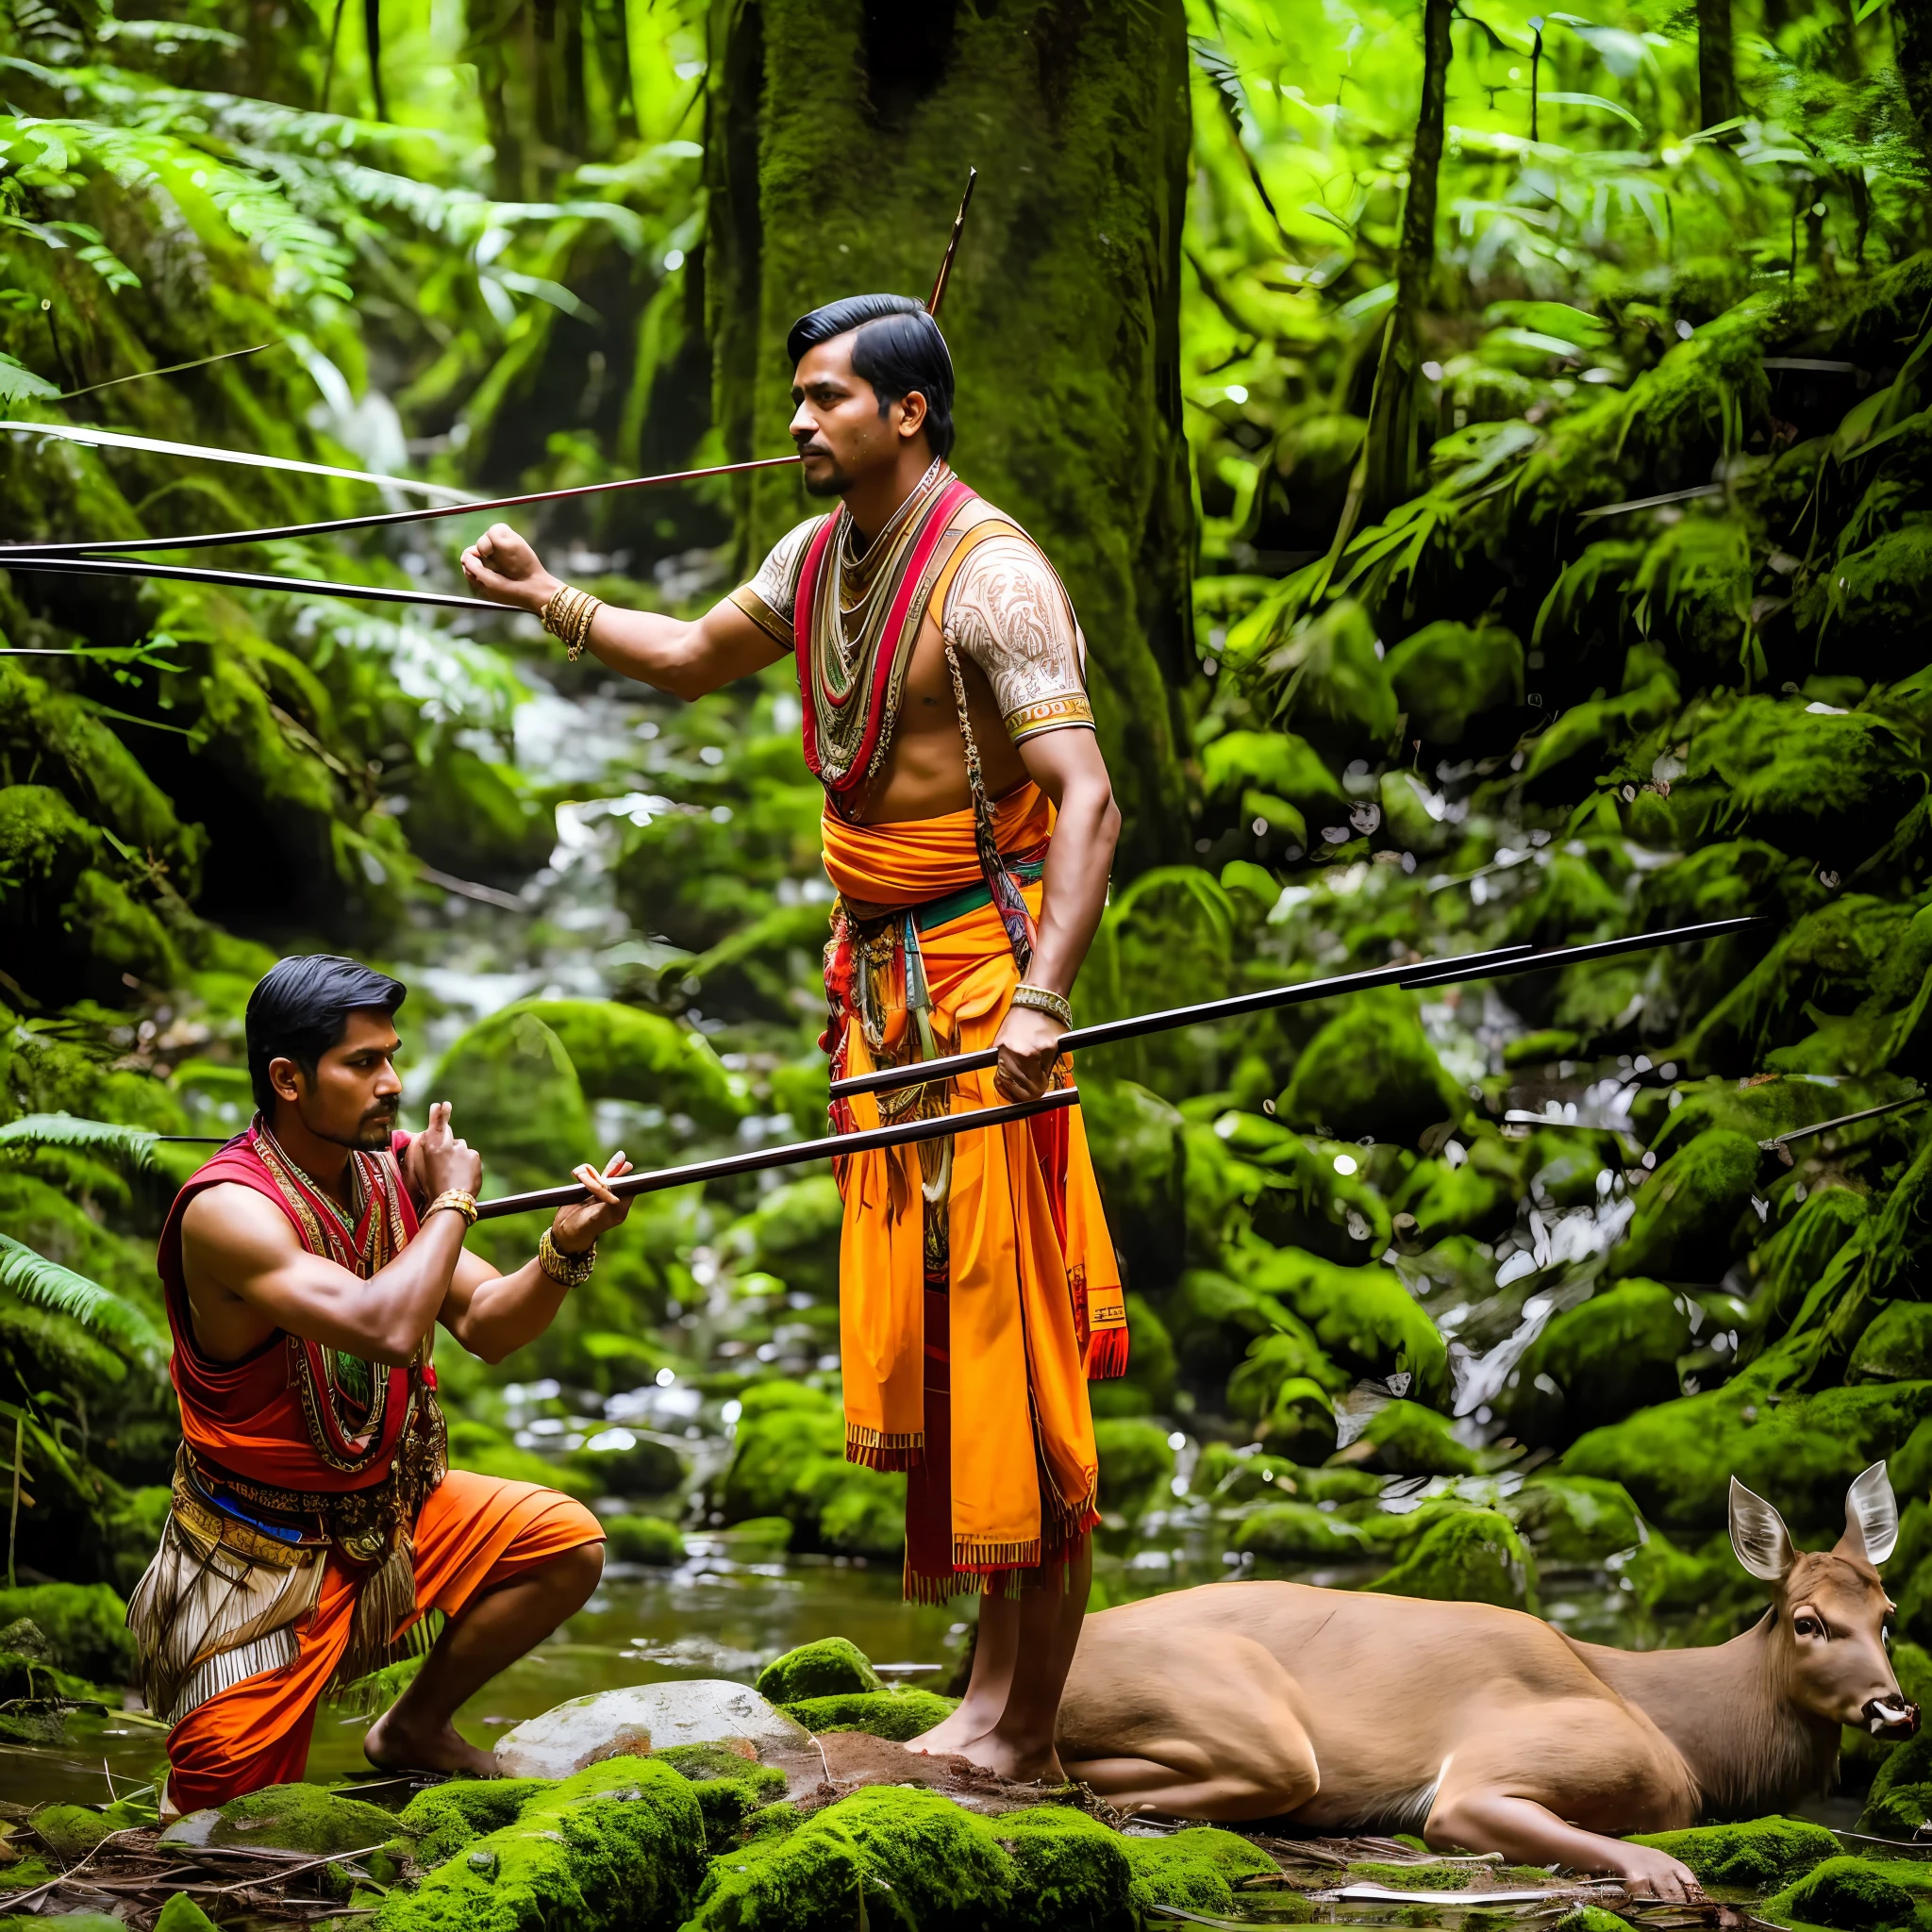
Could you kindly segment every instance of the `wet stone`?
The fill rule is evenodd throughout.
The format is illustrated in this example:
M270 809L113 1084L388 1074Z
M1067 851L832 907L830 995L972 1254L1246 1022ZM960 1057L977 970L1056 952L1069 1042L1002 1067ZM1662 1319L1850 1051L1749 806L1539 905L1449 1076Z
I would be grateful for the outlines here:
M615 1756L646 1754L673 1746L723 1743L750 1760L779 1761L811 1752L809 1734L745 1685L723 1680L695 1680L624 1688L572 1700L511 1729L497 1745L498 1763L508 1776L560 1778Z

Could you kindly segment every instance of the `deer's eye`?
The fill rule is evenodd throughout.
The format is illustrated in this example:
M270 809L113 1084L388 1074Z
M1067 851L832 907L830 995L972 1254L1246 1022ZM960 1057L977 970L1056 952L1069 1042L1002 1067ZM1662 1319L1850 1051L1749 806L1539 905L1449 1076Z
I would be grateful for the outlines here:
M1803 1638L1816 1638L1824 1635L1823 1625L1816 1617L1808 1613L1802 1613L1794 1621L1794 1630L1796 1635Z

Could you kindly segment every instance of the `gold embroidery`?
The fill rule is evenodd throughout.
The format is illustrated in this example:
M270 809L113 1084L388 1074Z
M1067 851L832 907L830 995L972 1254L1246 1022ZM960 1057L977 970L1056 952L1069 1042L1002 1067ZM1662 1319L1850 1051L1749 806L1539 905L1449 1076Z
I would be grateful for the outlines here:
M1093 715L1090 702L1083 693L1068 693L1028 703L1007 714L1004 721L1009 737L1016 743L1025 737L1041 731L1067 726L1093 726Z
M751 584L730 591L727 598L772 638L789 650L794 645L794 627L790 618L774 609Z

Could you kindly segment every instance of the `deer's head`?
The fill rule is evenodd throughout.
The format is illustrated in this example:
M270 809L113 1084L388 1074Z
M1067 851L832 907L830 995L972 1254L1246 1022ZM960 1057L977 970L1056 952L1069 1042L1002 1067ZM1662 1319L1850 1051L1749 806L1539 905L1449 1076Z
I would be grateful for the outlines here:
M1904 1699L1887 1652L1884 1619L1893 1609L1877 1571L1892 1551L1898 1537L1897 1507L1881 1460L1861 1474L1847 1491L1845 1533L1829 1552L1796 1551L1779 1511L1733 1478L1730 1487L1730 1537L1735 1553L1746 1571L1774 1587L1772 1643L1788 1701L1821 1718L1889 1738L1909 1737L1918 1728L1919 1708Z

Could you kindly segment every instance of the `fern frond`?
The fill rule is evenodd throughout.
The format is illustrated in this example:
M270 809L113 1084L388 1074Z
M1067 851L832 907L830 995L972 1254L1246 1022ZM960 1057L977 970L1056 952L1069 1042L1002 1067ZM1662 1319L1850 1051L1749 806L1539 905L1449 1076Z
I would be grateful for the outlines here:
M24 1116L0 1125L0 1148L55 1146L112 1158L139 1170L151 1168L158 1134L154 1130L92 1120L64 1113L39 1113Z
M131 1302L4 1234L0 1234L0 1288L30 1304L66 1316L96 1335L118 1341L144 1353L164 1348L165 1341L146 1313Z

